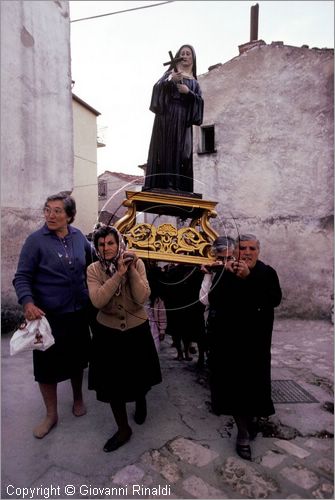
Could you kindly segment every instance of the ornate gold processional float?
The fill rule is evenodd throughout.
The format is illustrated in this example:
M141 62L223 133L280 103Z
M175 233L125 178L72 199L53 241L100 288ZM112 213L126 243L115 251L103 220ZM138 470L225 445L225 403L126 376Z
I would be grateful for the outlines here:
M135 252L142 259L190 264L206 264L213 260L211 253L212 242L219 236L210 224L210 219L217 216L215 209L217 202L203 200L201 194L193 193L192 145L192 125L201 125L203 118L203 101L196 74L196 57L193 47L184 44L178 51L175 56L169 51L170 60L162 65L170 67L153 87L150 109L156 115L153 127L145 173L145 182L142 191L126 191L126 198L122 204L129 210L114 225L123 234L129 249ZM169 221L158 225L160 215L179 219L183 224L174 224ZM150 216L150 223L146 222L149 218L146 214L156 214L157 218ZM192 95L192 100L185 97L190 91Z
M219 234L210 226L210 219L217 216L215 208L218 202L203 200L201 195L193 193L180 193L162 189L146 191L125 191L126 197L122 204L128 209L125 215L113 224L123 235L127 242L129 250L135 251L139 258L178 263L203 264L211 262L213 258L210 252L212 244ZM184 226L179 228L170 222L157 224L160 215L176 217L183 221ZM138 221L139 214L156 214L155 222L147 223Z

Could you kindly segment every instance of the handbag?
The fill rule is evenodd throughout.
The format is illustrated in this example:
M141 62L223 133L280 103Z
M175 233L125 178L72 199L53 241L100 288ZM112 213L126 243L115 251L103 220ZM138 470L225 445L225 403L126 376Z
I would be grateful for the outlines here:
M12 356L24 351L39 350L44 351L54 344L55 340L52 334L50 324L44 315L41 319L29 321L25 320L14 333L10 341L10 355Z

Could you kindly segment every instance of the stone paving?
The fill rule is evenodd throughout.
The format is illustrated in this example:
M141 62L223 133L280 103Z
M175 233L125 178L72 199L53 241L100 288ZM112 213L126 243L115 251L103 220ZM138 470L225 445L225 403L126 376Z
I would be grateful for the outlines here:
M333 416L331 412L333 399L333 326L324 321L276 320L273 339L273 378L294 380L317 399L319 403L276 404L276 415L261 422L261 432L252 444L253 462L244 461L237 456L234 449L236 430L230 417L216 416L209 411L209 394L206 371L199 372L196 368L196 358L191 362L176 362L170 338L164 341L160 354L163 377L163 383L153 389L148 397L148 419L142 427L131 422L134 434L128 444L111 454L105 454L101 449L105 441L115 429L108 405L97 402L90 391L85 394L88 406L88 414L80 419L70 416L71 394L65 383L59 387L60 423L45 439L37 440L32 437L31 430L42 410L37 388L32 381L32 371L29 353L10 358L8 352L9 335L2 338L2 498L167 498L176 499L201 498L205 499L266 498L334 498L333 477ZM133 409L129 404L130 421Z

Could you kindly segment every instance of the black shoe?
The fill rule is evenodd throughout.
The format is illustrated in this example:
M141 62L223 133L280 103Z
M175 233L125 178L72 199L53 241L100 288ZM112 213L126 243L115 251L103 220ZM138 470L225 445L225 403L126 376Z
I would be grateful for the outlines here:
M236 451L239 456L244 459L247 460L251 461L251 450L250 445L244 445L237 443L236 444Z
M105 444L103 448L103 451L107 452L111 452L116 450L127 442L128 442L132 434L132 430L130 428L129 434L124 437L121 438L118 430Z
M147 415L147 408L145 396L144 398L136 401L136 406L134 418L135 422L139 425L141 425L145 422Z

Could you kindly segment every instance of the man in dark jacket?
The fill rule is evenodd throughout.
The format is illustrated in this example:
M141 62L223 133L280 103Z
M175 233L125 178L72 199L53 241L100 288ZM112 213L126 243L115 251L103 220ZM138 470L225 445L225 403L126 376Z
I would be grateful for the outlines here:
M235 243L235 261L228 261L223 272L216 273L209 296L209 358L211 394L213 411L217 414L233 415L238 431L235 451L243 458L251 460L250 438L254 437L253 421L255 417L268 416L275 413L271 395L271 345L274 316L274 308L280 304L282 295L278 277L275 270L258 259L260 248L259 241L254 235L246 234L240 236Z

